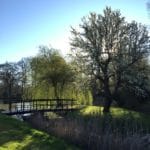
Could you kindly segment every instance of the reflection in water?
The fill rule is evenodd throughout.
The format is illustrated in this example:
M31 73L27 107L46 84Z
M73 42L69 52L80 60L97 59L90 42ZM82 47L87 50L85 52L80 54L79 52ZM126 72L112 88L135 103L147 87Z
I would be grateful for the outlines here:
M32 108L32 104L28 102L23 102L25 103L16 103L15 108L17 111L26 110L30 110Z
M19 111L26 110L30 110L32 107L31 103L27 102L23 103L16 103L15 106L15 110ZM22 121L23 121L23 117L26 117L31 115L31 113L24 113L26 114L22 114L14 115L14 117Z

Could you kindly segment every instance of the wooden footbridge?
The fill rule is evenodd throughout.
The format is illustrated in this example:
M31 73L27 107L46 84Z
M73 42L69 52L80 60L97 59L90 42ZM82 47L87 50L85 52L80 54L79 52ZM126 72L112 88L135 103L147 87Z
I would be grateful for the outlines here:
M78 107L76 101L77 100L71 99L34 99L26 100L12 99L8 100L9 99L5 100L0 100L3 105L7 105L7 108L6 108L1 112L8 115L10 115L25 114L37 112L55 112L72 111L78 109Z

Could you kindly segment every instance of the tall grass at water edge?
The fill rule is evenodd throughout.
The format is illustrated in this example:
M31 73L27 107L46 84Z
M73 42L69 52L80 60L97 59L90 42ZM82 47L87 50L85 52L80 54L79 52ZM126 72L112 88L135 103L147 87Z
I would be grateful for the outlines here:
M77 112L70 113L64 118L43 119L37 122L35 118L34 120L37 127L42 129L59 137L62 137L67 140L82 147L82 149L91 150L150 150L150 117L139 113L121 109L117 108L113 108L111 111L111 114L103 114L100 107L87 107Z

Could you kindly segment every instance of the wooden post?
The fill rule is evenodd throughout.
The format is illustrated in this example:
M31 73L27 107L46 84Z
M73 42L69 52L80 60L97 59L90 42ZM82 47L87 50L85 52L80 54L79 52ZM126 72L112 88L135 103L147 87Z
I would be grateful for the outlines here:
M32 102L31 104L31 102L33 101L29 102L29 106L30 112L32 108L31 107Z
M66 102L66 109L68 109L69 104L69 100L67 101Z
M24 101L22 100L23 107L23 111L24 111L25 105L24 106Z
M71 99L71 110L73 107L73 99Z
M48 100L46 100L46 107L48 110Z
M12 104L10 98L9 100L9 112L13 111L12 110Z
M37 109L37 100L35 100L36 102L36 111Z
M62 100L61 106L62 104L62 110L64 110L64 100L62 98L61 102Z
M20 102L21 110L22 112L23 107L22 102L22 98Z
M32 108L34 111L34 101L32 99Z

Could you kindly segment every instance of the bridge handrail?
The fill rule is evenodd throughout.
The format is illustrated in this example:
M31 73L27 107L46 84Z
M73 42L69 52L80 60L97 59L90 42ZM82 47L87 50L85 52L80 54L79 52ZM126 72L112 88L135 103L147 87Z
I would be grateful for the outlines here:
M37 111L58 111L56 110L60 111L73 110L77 109L77 107L78 105L76 100L74 99L29 99L31 100L27 99L25 100L20 99L16 100L17 99L9 100L11 99L7 100L8 103L5 103L9 105L8 106L8 112L6 113L11 114L24 113L28 111L28 112Z
M59 101L64 101L68 102L68 101L72 102L76 102L76 100L74 99L62 99L64 98L58 99L54 98L50 99L22 99L10 98L6 98L4 99L0 98L0 102L7 103L5 104L10 103L14 103L23 102L27 102L40 101L56 101L54 102Z

